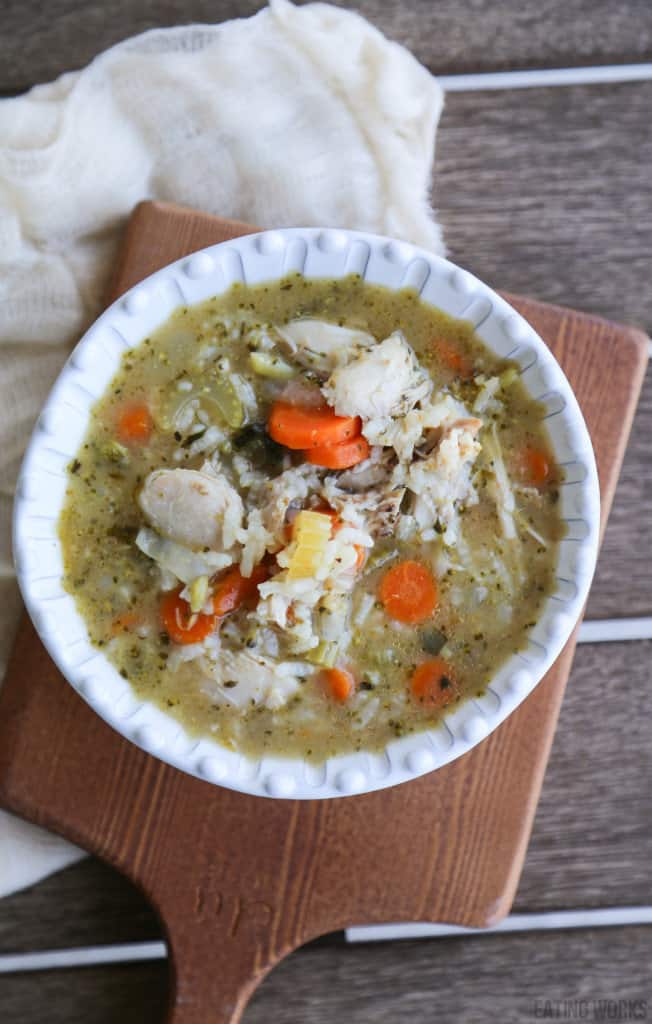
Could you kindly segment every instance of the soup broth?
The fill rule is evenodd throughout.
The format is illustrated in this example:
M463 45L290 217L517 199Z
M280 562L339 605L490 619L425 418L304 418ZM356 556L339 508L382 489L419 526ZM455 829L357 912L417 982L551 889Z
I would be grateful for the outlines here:
M528 395L515 365L494 356L465 322L453 320L409 290L394 292L358 279L314 280L294 276L256 287L237 285L219 297L175 312L162 327L124 355L119 370L92 411L88 432L70 468L67 498L60 520L67 590L73 595L91 637L141 698L155 702L189 730L256 758L268 753L319 762L340 752L382 749L393 738L432 727L461 702L484 692L501 663L524 646L552 588L562 523L557 508L560 471L554 462L541 407Z

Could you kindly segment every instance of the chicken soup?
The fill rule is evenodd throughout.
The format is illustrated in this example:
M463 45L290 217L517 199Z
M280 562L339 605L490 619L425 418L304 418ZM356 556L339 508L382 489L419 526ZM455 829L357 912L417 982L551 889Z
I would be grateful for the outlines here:
M391 739L436 725L458 703L483 693L503 661L523 648L552 586L562 523L558 511L559 468L554 463L541 407L527 395L516 366L491 354L468 323L451 319L409 290L394 292L357 278L311 281L299 275L256 287L237 285L217 298L175 312L162 327L124 355L119 371L93 409L86 437L70 467L67 499L59 521L67 585L92 638L140 697L154 701L190 731L256 758L267 753L319 761L338 753L382 749Z

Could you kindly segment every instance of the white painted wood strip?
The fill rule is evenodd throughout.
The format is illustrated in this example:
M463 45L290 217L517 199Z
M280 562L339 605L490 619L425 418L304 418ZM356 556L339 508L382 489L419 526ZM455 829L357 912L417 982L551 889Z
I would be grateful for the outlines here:
M652 617L640 617L638 618L629 618L598 620L585 620L580 626L578 637L578 643L620 642L624 641L652 639Z
M504 90L558 86L613 84L652 80L652 63L636 63L632 64L527 70L438 76L438 81L447 92L458 92L496 90Z
M8 954L0 955L0 973L16 973L91 966L165 959L167 955L166 943L158 941L125 944L119 944L16 954Z
M466 935L481 936L498 933L624 926L631 925L652 925L652 906L638 907L610 908L509 915L494 928L478 929L442 924L410 923L352 927L346 930L345 934L348 942L366 942Z
M481 938L486 935L509 932L529 932L580 928L617 927L632 925L652 925L652 906L552 912L537 914L510 915L493 929L475 929L449 925L414 923L350 927L345 933L348 942L366 942L469 935ZM167 948L163 941L153 941L0 955L0 974L19 973L167 959Z

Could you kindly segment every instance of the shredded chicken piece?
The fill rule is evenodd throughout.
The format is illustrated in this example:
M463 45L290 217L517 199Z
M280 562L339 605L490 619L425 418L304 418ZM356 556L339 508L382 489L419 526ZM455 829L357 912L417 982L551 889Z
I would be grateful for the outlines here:
M405 493L405 487L392 487L390 477L387 473L383 486L360 493L342 493L337 486L325 486L323 492L328 502L338 513L342 520L358 525L366 530L374 540L392 533L400 515L400 509Z
M295 654L314 649L323 637L317 622L322 612L341 615L339 631L343 632L343 622L348 616L350 605L350 593L355 583L359 547L372 548L373 540L367 532L344 524L325 545L320 564L311 577L294 578L287 572L296 552L297 542L293 541L276 556L281 571L259 586L260 599L256 610L258 621L282 629Z
M220 570L229 566L234 560L233 555L212 551L194 551L169 539L161 536L155 531L143 526L136 537L136 546L148 557L156 562L162 572L171 573L173 577L172 587L177 579L187 584L199 577L213 575Z
M274 539L278 548L283 546L287 543L286 530L286 518L290 507L301 508L310 493L314 492L320 485L320 475L314 467L307 464L286 470L275 478L267 482L263 489L260 499L263 526Z
M363 493L379 486L386 485L396 460L395 452L379 447L373 447L369 458L351 469L340 472L337 477L337 487L340 491L355 494Z
M439 394L427 401L421 401L418 407L411 409L399 419L381 418L367 422L363 427L363 432L370 444L393 448L399 460L406 463L412 459L415 449L421 446L427 438L432 438L432 448L439 440L443 429L468 416L468 411L463 404L448 394Z
M402 415L432 391L432 382L426 373L420 368L412 350L401 332L397 331L372 348L360 352L343 365L336 368L321 389L326 399L334 408L337 414L347 416L361 416L365 421Z
M287 670L287 666L280 665L264 656L243 651L235 652L223 648L217 658L204 657L199 660L199 667L207 678L202 688L214 701L241 709L253 705L261 705L272 709L281 707L298 688L299 681L296 675Z
M504 537L512 541L518 536L514 518L516 509L514 494L510 484L495 424L492 424L491 429L485 440L485 452L489 461L490 477L487 489L494 501Z
M192 550L211 549L225 552L232 549L236 540L236 532L240 529L244 510L241 498L223 475L208 471L204 466L201 471L185 469L158 469L148 475L138 498L140 506L148 522L160 534Z
M428 459L412 464L407 472L406 485L417 495L413 513L419 527L423 529L433 526L437 521L444 530L443 539L447 545L455 544L458 533L458 511L460 503L475 504L478 499L470 478L472 466L482 447L475 438L482 423L478 420L466 420L450 426L446 431L436 450Z
M296 360L303 365L318 371L327 372L334 368L343 354L349 354L353 351L375 345L375 340L372 335L365 331L345 327L325 321L309 318L292 320L282 327L277 328L278 333Z
M398 488L383 496L376 508L371 511L368 517L368 529L374 538L391 535L399 518L401 505L406 492L406 488Z

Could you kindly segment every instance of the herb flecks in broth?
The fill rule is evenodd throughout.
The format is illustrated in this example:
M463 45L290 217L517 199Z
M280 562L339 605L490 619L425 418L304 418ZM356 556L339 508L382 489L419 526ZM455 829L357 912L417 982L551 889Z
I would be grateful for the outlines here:
M452 320L410 291L392 292L359 280L315 281L295 276L257 287L237 285L221 297L177 311L166 324L125 355L118 373L94 408L86 437L69 468L68 498L60 520L67 588L74 595L91 637L138 693L177 717L189 730L256 757L267 752L319 761L339 752L383 748L392 738L432 726L462 700L481 693L505 658L522 648L552 586L561 525L557 505L560 478L543 424L543 410L526 393L516 367L492 355L465 322Z

